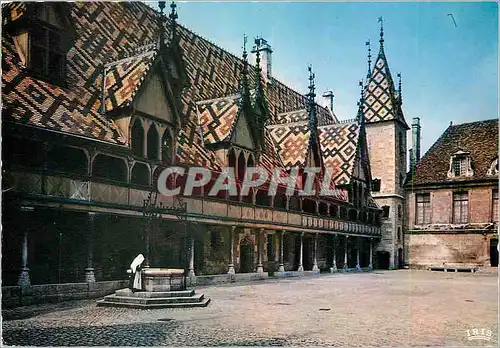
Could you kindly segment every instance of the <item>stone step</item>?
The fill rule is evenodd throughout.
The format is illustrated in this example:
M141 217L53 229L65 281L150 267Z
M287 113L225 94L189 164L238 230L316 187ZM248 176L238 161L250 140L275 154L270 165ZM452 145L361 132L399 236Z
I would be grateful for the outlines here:
M128 289L121 289L116 291L115 294L117 296L131 297L146 298L157 298L180 297L192 297L195 293L195 289L190 289L177 291L157 292L149 292L145 291L132 293L132 290Z
M141 309L152 309L175 308L185 308L206 307L210 302L210 298L205 298L201 302L191 303L171 303L149 304L132 303L114 302L103 300L97 301L97 306L112 307L128 308Z
M108 302L121 303L151 304L156 304L179 303L195 303L203 301L204 297L204 294L196 294L189 297L176 297L154 298L128 297L124 296L109 295L104 297L104 300Z

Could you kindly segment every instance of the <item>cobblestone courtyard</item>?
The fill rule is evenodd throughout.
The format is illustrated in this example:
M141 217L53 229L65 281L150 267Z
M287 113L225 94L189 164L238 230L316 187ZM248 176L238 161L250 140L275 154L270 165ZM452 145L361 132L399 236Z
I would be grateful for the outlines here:
M213 300L207 308L142 310L96 307L94 300L89 300L22 308L3 312L3 340L6 345L69 346L104 345L108 346L197 345L317 345L358 346L431 345L478 346L495 345L498 340L498 277L492 273L447 273L424 271L393 271L356 274L340 274L317 277L296 278L247 284L237 284L197 289ZM485 328L492 331L491 341L468 341L466 329Z

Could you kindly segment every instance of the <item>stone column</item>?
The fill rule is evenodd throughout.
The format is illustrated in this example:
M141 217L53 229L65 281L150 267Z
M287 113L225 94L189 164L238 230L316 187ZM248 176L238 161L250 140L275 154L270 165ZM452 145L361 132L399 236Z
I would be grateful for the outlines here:
M95 278L93 264L93 247L94 243L95 225L95 218L96 214L93 212L88 212L88 227L89 229L87 233L87 267L85 270L85 279L87 283L92 283L96 281Z
M26 228L24 231L24 235L22 249L22 267L21 272L19 276L18 283L18 285L22 287L29 286L31 285L29 273L28 262L28 231Z
M369 265L368 267L370 271L373 270L373 263L372 265L373 259L373 254L372 254L373 252L372 247L373 249L372 243L373 245L373 238L370 238L370 242L369 257Z
M257 240L258 252L258 256L257 273L263 273L262 256L261 233L262 234L264 230L262 227L257 233Z
M279 263L280 261L278 272L285 272L284 266L283 249L285 248L283 248L285 231L281 231L280 236L280 248Z
M330 273L334 273L337 272L336 257L336 235L333 235L333 258L332 267L330 269Z
M345 236L345 252L344 263L343 267L345 271L348 267L347 263L348 261L348 236Z
M314 239L314 253L313 266L312 271L320 272L319 271L319 269L317 261L317 245L318 233L316 233Z
M228 268L228 274L234 276L235 272L234 263L234 234L236 227L237 226L231 226L229 242L230 246L230 258Z
M194 267L194 239L191 235L190 237L190 252L189 267L189 271L188 275L191 281L196 278Z
M303 239L304 233L303 231L300 235L300 248L299 261L299 265L297 270L298 272L302 272L304 271L303 264Z
M356 271L361 271L360 262L360 237L357 237L357 242L356 253L357 251L356 258L357 256L356 263Z

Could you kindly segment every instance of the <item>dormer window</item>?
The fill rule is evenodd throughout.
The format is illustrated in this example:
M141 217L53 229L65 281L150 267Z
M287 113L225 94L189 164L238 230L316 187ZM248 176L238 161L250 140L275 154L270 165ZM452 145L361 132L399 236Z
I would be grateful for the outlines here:
M33 30L29 41L30 46L28 60L29 68L37 75L57 84L60 84L64 82L66 75L66 51L63 47L63 39L60 31L55 28L45 27L42 26Z
M71 5L62 3L50 3L34 2L26 5L27 8L24 14L8 24L4 29L11 33L20 60L23 65L31 71L35 78L44 80L57 85L61 86L65 83L66 71L66 55L73 44L75 33L74 28L71 22Z
M450 167L448 173L448 178L469 177L474 175L471 165L471 157L469 152L459 151L457 153L453 154L450 160Z
M495 158L492 162L488 170L487 175L492 175L497 176L499 171L499 167L498 158Z

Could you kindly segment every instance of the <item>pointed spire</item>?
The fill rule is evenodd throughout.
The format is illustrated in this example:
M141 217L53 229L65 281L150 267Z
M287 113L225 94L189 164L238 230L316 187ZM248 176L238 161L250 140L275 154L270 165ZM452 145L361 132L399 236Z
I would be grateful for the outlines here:
M365 43L367 47L368 45L368 65L367 80L371 75L371 56L371 45L370 40L369 40Z
M262 91L262 81L260 61L261 61L260 56L260 50L258 50L258 38L256 38L254 42L255 42L256 52L256 64L255 68L256 80L256 86L255 84L256 91L256 95L258 95L259 96Z
M378 20L378 21L380 24L380 39L379 41L382 49L383 46L384 40L384 34L383 21L383 17L379 17Z
M160 10L160 15L158 20L159 40L159 47L162 48L164 44L165 39L164 34L165 34L165 30L164 26L165 18L164 10L166 6L166 2L164 1L158 1L158 6Z
M176 37L176 25L177 25L176 21L178 17L178 15L176 11L176 8L177 6L173 0L171 4L170 3L171 13L169 14L169 18L171 22L171 42L175 42L174 41Z
M358 103L358 121L360 124L364 124L365 123L365 119L363 110L364 100L364 92L363 81L361 80L359 81L360 93L360 99Z
M309 118L309 126L311 133L311 140L315 137L317 126L316 107L315 98L316 97L315 90L315 75L312 70L312 65L308 65L309 77L309 92L307 95L308 100L307 102L307 106Z
M242 54L243 62L242 77L240 81L240 91L242 95L248 92L248 57L246 49L247 38L246 34L244 34L243 43L243 56Z
M401 105L402 103L402 88L401 73L399 73L397 74L398 80L398 99Z

